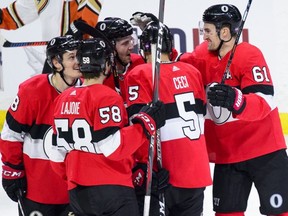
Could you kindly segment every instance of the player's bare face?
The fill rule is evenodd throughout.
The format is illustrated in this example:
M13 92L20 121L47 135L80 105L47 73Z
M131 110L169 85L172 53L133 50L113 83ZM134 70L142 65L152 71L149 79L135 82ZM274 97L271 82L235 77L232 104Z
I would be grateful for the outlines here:
M77 50L72 50L74 51L68 51L63 54L63 59L64 73L65 79L71 79L73 80L82 76L81 75L79 68L79 63L76 57Z
M134 40L132 36L129 36L122 38L116 41L116 48L118 55L118 56L123 63L126 64L130 63L131 59L131 57L130 55L133 50L134 46Z
M218 48L221 41L220 40L217 33L216 28L214 24L206 23L204 23L203 32L203 39L207 41L208 43L208 50L211 51L216 51Z

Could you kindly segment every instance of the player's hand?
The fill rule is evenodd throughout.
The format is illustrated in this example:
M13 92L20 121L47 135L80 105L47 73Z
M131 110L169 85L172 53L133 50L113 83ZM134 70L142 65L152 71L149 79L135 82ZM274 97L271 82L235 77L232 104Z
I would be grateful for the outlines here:
M140 195L145 195L146 187L146 181L147 165L143 163L137 163L135 167L132 170L132 179L136 194L139 196Z
M2 185L3 187L10 199L16 202L18 201L18 197L24 195L25 195L27 187L27 183L24 170L20 170L14 169L8 166L4 165L2 167Z
M152 191L155 192L159 193L164 192L164 190L168 188L170 184L169 183L169 171L164 168L162 168L157 171L153 172L152 177Z
M133 168L132 173L133 184L137 195L145 195L146 191L146 181L147 181L146 177L147 169L147 164L141 163L137 163L137 165ZM162 168L157 171L153 171L152 176L151 192L156 193L162 192L169 187L169 171L163 168Z
M244 109L246 105L246 101L244 96L242 92L238 89L234 87L228 86L230 85L221 84L217 84L210 87L207 93L207 95L209 102L212 106L218 106L226 108L230 111L236 114L241 114Z
M148 23L153 22L151 21L159 22L158 18L154 15L152 13L136 12L132 14L132 18L130 18L130 21L132 25L137 26L142 30L144 30Z
M140 123L142 126L148 138L155 133L156 130L165 125L166 115L166 111L165 106L162 101L158 101L154 104L149 104L143 107L142 108L139 113L136 114L132 116L132 120L131 118L132 123Z

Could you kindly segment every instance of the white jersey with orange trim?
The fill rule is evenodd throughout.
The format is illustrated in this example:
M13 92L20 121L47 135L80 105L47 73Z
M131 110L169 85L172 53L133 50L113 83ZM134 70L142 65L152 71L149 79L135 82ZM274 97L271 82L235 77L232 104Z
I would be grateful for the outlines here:
M71 22L78 19L82 19L90 25L95 27L98 20L99 14L101 10L103 0L19 0L12 2L7 8L2 8L3 16L2 22L0 25L0 29L14 30L23 26L30 23L39 18L41 23L42 29L42 40L49 40L54 37L64 35L67 31Z

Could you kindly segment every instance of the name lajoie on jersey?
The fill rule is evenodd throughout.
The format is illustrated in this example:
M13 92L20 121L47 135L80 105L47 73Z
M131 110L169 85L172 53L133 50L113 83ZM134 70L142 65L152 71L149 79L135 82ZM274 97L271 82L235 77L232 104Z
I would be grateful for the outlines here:
M62 102L61 109L61 114L79 114L80 103L82 102Z

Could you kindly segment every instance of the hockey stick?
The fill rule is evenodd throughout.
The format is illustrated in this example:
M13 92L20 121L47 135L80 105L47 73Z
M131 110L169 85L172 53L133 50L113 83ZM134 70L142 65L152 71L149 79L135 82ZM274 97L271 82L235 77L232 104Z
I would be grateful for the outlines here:
M159 9L159 14L158 33L156 47L152 46L151 49L152 57L153 81L153 94L152 103L156 103L159 98L159 90L160 74L161 54L162 46L163 32L163 28L164 10L165 0L160 0ZM157 150L157 162L158 168L162 168L162 159L161 146L160 133L159 129L151 136L148 155L147 169L146 192L144 202L144 216L148 216L150 209L151 190L152 180L153 164L154 152L155 136L156 134ZM160 215L165 215L165 204L164 193L159 193L159 207L160 205L159 211ZM156 51L153 51L153 47L154 49Z
M43 46L48 44L48 41L41 41L25 42L14 42L8 41L8 40L4 38L2 34L0 34L0 46L2 46L6 48L22 47L31 46Z
M75 27L85 34L87 34L96 38L100 38L104 40L112 49L113 47L113 45L109 39L100 31L86 23L87 22L82 21L79 21L75 22Z
M242 33L244 25L245 22L252 2L252 0L249 0L242 18L241 24L240 24L233 47L230 54L228 62L226 66L225 71L222 78L221 83L222 84L224 84L228 74L230 73L230 68L234 55L236 48L237 47L240 36Z
M18 200L18 204L20 212L21 212L22 216L25 216L23 205L22 192L19 188L19 193L17 193Z
M155 56L156 54L155 61L155 74L157 73L158 75L159 76L155 76L154 84L156 84L157 81L158 83L158 88L155 88L154 91L154 101L156 96L160 97L159 96L159 91L160 71L160 63L161 61L159 59L161 55L161 50L160 48L159 50L159 45L161 42L161 49L162 48L163 31L164 13L165 4L165 0L160 0L159 7L159 19L160 23L159 27L158 36L158 49L156 49L156 51ZM157 153L157 163L158 169L161 169L162 167L162 153L161 144L160 129L158 129L156 133ZM159 193L159 215L161 216L161 215L165 216L165 199L164 192L160 192L162 193ZM157 65L156 63L158 58L159 64ZM160 33L162 27L162 36ZM160 39L159 37L162 37L160 42ZM159 57L156 56L159 55ZM157 69L158 70L158 74L157 71ZM160 51L160 56L159 54Z
M26 42L11 42L7 40L6 40L3 45L3 47L10 48L19 47L34 46L43 46L48 44L48 41L42 41Z

